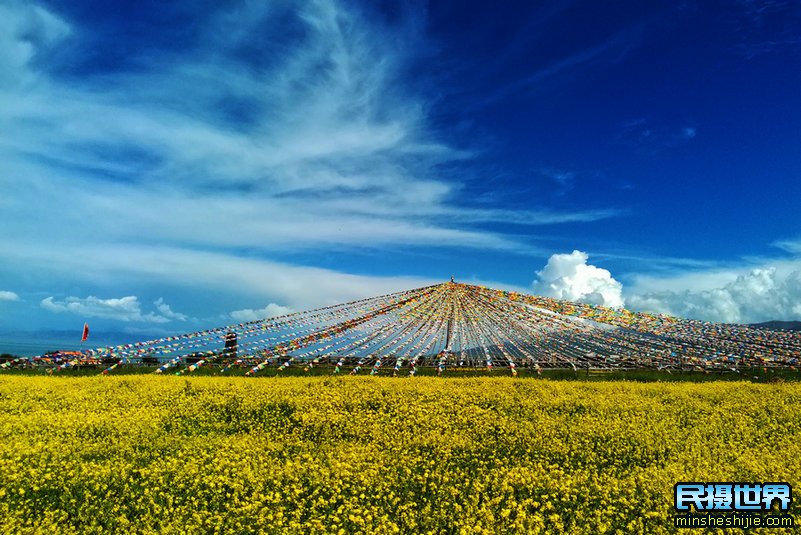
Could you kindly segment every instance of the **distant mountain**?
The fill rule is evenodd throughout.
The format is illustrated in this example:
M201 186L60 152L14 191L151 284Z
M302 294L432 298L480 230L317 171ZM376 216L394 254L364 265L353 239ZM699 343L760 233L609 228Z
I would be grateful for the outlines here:
M752 324L749 326L753 327L769 329L779 329L797 331L801 331L801 321L775 321L770 321Z

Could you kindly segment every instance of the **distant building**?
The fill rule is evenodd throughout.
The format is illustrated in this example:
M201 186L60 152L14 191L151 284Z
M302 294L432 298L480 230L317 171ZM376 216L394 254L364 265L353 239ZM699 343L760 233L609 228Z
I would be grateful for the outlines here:
M223 355L224 358L237 358L237 337L236 333L232 331L228 331L226 334L224 339L225 343Z

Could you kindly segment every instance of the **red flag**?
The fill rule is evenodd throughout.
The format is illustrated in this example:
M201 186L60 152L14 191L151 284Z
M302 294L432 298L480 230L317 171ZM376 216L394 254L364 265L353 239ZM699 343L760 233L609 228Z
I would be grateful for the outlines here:
M82 339L81 337L81 342L83 342L87 340L89 334L89 330L88 323L85 323L83 328Z

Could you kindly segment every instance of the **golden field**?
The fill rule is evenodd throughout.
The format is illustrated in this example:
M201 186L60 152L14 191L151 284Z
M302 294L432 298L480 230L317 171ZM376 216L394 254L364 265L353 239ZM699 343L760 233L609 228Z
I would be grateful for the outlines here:
M504 378L460 378L290 377L256 380L242 378L133 376L115 377L58 377L0 376L0 530L9 533L336 533L672 533L673 487L677 481L785 481L801 492L801 384L573 382ZM790 514L801 521L796 497Z

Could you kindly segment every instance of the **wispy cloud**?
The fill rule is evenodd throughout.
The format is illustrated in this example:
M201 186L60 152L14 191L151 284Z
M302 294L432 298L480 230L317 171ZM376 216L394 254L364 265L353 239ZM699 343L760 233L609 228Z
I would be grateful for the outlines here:
M793 240L792 239L784 240L778 240L772 243L772 245L792 254L801 254L801 238Z
M434 279L418 277L355 275L334 270L289 264L257 258L240 256L227 253L141 244L85 244L77 255L70 244L63 245L53 244L53 250L47 251L33 245L15 241L16 253L23 261L29 274L41 280L52 280L68 271L74 283L83 285L107 282L109 286L119 285L119 280L125 280L127 285L146 286L162 285L191 289L191 304L213 311L213 307L197 298L198 292L214 292L236 297L237 301L258 299L277 302L296 310L301 310L442 282ZM8 242L0 237L0 250L8 250Z
M539 68L509 83L498 88L481 99L476 104L483 106L488 106L515 95L536 90L543 83L558 76L576 72L580 68L585 68L605 58L611 63L619 61L632 46L639 41L644 28L644 24L637 24L622 30L596 45L579 50Z
M798 51L801 47L801 37L798 33L798 28L801 23L801 6L796 0L738 0L733 7L733 15L731 22L736 30L736 34L739 40L737 47L749 60L780 50L794 49Z
M654 154L670 149L689 142L697 137L698 131L696 127L688 125L681 126L666 124L658 124L643 118L639 118L623 122L615 138L617 142L647 153Z
M550 180L555 191L559 195L563 195L575 187L576 173L572 171L550 167L542 167L536 171L541 176Z
M300 6L249 4L247 17L227 12L214 16L186 55L140 56L137 70L89 73L79 78L64 78L53 47L78 47L92 37L76 21L68 22L55 12L23 2L3 6L2 74L0 127L15 134L0 139L0 197L7 259L22 267L31 245L18 252L17 240L46 249L56 242L64 249L127 244L131 250L154 243L178 249L206 250L225 257L244 247L268 257L275 253L340 248L437 246L525 252L532 242L486 229L485 224L498 222L532 226L593 221L618 215L614 208L571 211L478 209L460 197L459 184L438 178L440 165L466 157L466 151L443 144L430 127L422 97L405 91L397 75L415 51L396 43L414 43L419 24L377 25L362 13L333 1L320 0ZM279 55L242 54L244 44L265 33L274 36ZM272 20L291 18L299 30L284 38ZM96 270L115 262L99 257Z
M721 268L721 262L712 260L696 258L680 257L674 257L662 255L649 254L640 252L617 252L613 250L606 250L608 251L595 252L591 255L595 258L607 259L625 263L630 263L637 266L647 266L650 271L655 273L664 272L674 273L678 270L699 269L712 269Z

